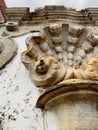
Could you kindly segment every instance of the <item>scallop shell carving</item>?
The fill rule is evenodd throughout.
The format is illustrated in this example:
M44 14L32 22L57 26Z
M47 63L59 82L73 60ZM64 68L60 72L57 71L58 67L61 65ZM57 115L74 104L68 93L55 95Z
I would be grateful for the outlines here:
M28 70L29 70L30 76L33 82L38 86L51 86L55 84L59 83L64 80L74 79L93 80L98 80L98 34L93 32L89 29L83 26L76 25L62 24L52 24L47 27L44 28L37 33L34 33L31 37L27 38L26 42L27 46L27 50L22 53L21 58L23 63Z

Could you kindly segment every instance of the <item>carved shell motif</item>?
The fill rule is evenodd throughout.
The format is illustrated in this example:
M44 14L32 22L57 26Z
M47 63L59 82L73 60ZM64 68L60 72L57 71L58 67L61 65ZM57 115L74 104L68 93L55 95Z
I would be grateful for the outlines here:
M30 76L33 82L38 86L50 86L55 84L64 80L73 79L94 80L98 80L98 55L97 57L98 51L98 37L97 33L93 33L92 30L86 28L82 26L77 25L59 24L52 24L47 27L46 27L38 33L34 33L31 37L27 38L26 42L27 46L27 50L22 53L22 61L26 68L29 70Z

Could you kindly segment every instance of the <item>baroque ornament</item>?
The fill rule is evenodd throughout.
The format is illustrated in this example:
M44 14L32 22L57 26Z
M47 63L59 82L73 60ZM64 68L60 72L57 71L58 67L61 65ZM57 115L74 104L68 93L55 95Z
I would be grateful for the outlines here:
M43 108L46 110L50 111L53 116L49 122L45 120L46 122L50 123L48 130L98 130L98 35L96 31L95 32L83 26L69 24L52 24L44 28L37 33L35 33L30 37L26 39L27 50L22 53L21 57L22 61L25 66L29 71L30 77L36 86L47 87L47 89L39 98L35 106L39 108ZM45 111L46 116L48 111ZM51 124L53 124L52 126L51 128Z
M98 42L98 35L90 30L82 26L77 25L59 24L52 24L47 27L35 34L34 34L26 40L27 47L27 51L22 52L22 61L26 68L29 70L30 76L33 82L38 86L43 86L43 87L47 86L51 86L60 82L64 80L74 79L93 80L98 80L98 55L97 57L98 51L97 52Z

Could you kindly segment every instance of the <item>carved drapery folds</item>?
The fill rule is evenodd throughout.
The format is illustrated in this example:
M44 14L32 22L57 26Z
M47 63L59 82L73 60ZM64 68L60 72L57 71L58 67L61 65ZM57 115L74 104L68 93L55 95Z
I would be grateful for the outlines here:
M74 79L91 80L98 80L98 55L97 57L98 51L97 52L98 46L98 36L97 32L93 32L93 31L89 29L84 27L85 26L62 24L52 24L47 27L44 28L38 32L33 34L31 37L27 38L26 42L27 46L27 50L22 53L22 61L26 68L29 70L30 76L33 82L38 86L51 86L64 80Z

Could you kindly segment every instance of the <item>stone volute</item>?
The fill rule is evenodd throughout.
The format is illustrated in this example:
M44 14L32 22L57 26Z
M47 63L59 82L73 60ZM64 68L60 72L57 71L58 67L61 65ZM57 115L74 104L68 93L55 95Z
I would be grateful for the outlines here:
M36 106L52 112L55 118L56 126L56 130L97 130L98 128L98 72L98 35L97 31L94 32L86 27L77 25L69 24L52 24L44 28L37 33L34 33L31 37L27 38L26 42L27 46L27 50L22 53L21 58L23 63L30 73L30 77L33 82L36 86L43 87L48 88L39 98L37 102ZM53 130L52 128L48 130Z

